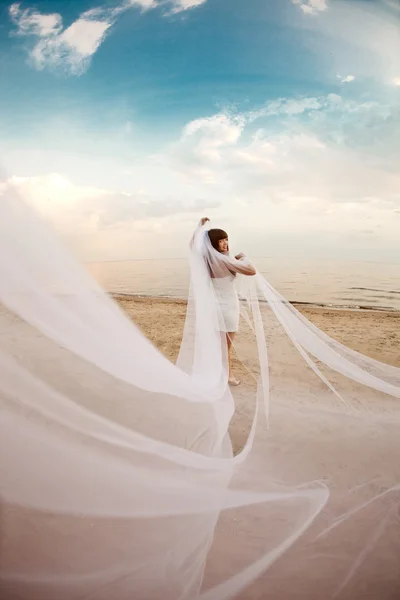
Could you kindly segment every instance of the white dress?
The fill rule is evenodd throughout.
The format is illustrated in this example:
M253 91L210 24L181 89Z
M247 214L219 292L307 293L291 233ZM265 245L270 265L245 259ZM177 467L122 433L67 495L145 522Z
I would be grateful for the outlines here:
M220 307L220 331L227 332L237 332L239 327L240 306L239 299L235 286L235 277L232 275L220 278L213 278L212 281L217 301Z

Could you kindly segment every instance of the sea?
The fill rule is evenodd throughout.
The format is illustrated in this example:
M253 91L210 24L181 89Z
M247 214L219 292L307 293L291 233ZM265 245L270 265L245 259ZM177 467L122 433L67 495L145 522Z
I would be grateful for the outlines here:
M392 264L356 261L339 261L319 260L307 261L296 258L259 257L252 259L257 268L278 291L288 300L292 302L337 308L341 308L400 311L400 264ZM88 270L106 291L115 294L138 296L144 297L149 296L175 298L187 298L189 283L189 271L187 259L149 259L104 262L86 264Z

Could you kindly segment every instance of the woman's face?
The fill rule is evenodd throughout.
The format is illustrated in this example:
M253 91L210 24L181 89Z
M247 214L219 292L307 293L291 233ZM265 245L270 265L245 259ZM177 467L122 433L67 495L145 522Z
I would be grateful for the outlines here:
M218 248L220 252L225 253L229 251L229 243L228 238L225 238L218 241Z

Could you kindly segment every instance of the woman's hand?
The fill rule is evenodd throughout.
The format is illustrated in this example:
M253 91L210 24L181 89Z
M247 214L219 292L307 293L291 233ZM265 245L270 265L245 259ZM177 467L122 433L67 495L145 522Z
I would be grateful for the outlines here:
M206 223L210 221L210 219L206 217L205 217L200 220L200 225L201 227L205 225Z
M236 254L235 259L240 262L235 264L235 270L239 273L248 276L252 276L257 274L256 270L254 267L247 258L245 254L241 253L237 255Z

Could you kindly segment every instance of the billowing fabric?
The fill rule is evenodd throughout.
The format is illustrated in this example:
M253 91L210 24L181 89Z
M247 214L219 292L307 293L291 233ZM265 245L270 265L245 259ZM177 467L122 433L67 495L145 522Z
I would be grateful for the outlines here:
M190 251L191 279L186 320L178 362L172 365L144 336L74 258L37 214L8 191L0 200L0 465L1 582L2 598L29 600L208 600L270 598L275 600L336 598L397 598L400 587L400 534L399 517L400 447L399 424L400 370L360 355L330 338L297 312L260 274L242 278L240 293L241 326L234 348L253 383L236 389L234 398L228 384L227 350L220 333L221 310L211 278L244 273L251 263L215 252L203 227L195 232ZM238 411L248 426L233 448L229 428Z

